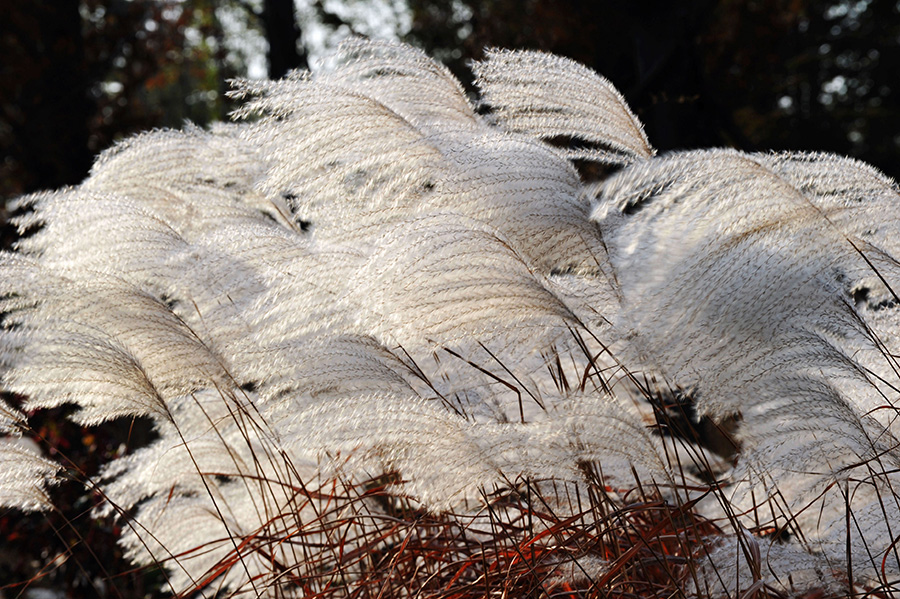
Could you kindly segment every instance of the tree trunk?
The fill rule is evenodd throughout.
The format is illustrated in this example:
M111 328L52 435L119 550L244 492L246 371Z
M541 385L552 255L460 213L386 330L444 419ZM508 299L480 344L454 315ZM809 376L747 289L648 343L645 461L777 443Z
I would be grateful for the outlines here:
M277 79L283 77L289 70L308 67L306 56L299 48L300 31L296 21L293 0L265 0L263 11L263 21L267 40L269 44L268 59L268 74L271 79Z

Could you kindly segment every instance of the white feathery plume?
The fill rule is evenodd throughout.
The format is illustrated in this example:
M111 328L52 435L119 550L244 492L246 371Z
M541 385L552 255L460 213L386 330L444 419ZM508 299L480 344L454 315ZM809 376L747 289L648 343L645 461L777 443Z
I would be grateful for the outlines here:
M896 417L888 406L897 389L876 373L873 357L878 356L885 377L894 367L896 328L877 346L854 307L851 297L862 273L874 276L872 264L850 238L859 228L840 212L835 199L822 191L830 182L797 171L783 172L793 157L753 157L725 151L679 153L627 169L604 183L594 216L601 224L624 299L634 308L623 313L623 326L634 330L631 348L676 386L692 390L698 410L721 420L732 413L740 416L741 455L734 473L734 507L743 505L755 521L790 527L812 548L836 559L846 542L848 512L867 523L854 532L853 563L866 563L871 555L884 556L889 578L900 571L892 547L898 513ZM897 192L881 180L877 187L882 202L897 203ZM881 269L878 275L886 285L896 286L895 270ZM853 186L855 178L871 185L871 170L845 178ZM783 565L778 577L791 571Z
M73 278L53 272L30 260L8 255L2 262L3 284L0 291L11 296L2 303L9 323L18 326L2 341L16 344L17 360L4 379L8 389L26 396L30 408L57 406L66 403L78 403L83 410L76 416L83 422L96 422L125 415L154 415L167 420L166 400L228 379L221 360L174 314L157 298L122 281L96 273L75 273Z
M245 143L238 137L240 131L231 126L219 126L208 133L192 126L183 131L155 131L139 135L118 144L100 156L89 178L80 186L86 191L104 192L125 196L139 203L174 228L181 235L191 237L192 232L209 230L235 219L241 220L254 213L259 220L266 216L287 225L288 213L280 197L262 196L254 190L264 172L266 163L257 146Z
M827 558L806 551L793 545L757 540L747 533L722 539L710 550L706 560L701 564L697 577L691 580L687 590L689 596L712 597L738 597L751 594L755 590L765 589L783 593L796 593L820 586L834 588L840 585ZM786 572L783 566L788 562L792 568ZM752 550L745 550L749 544Z
M427 135L455 128L477 128L478 121L461 85L445 66L433 60L420 50L404 44L351 38L343 42L325 66L316 76L330 83L358 92L379 102Z
M349 287L365 297L375 322L371 329L388 344L414 347L424 344L453 345L463 338L481 339L486 343L507 338L524 354L528 351L522 344L547 342L565 333L566 324L574 324L575 318L558 299L549 292L507 241L493 230L475 221L453 215L436 214L405 223L383 237L378 249L358 272Z
M488 51L486 61L475 63L476 82L498 122L508 130L526 133L548 141L566 137L575 144L565 151L570 158L584 159L617 165L627 164L652 156L654 152L643 130L643 126L631 111L623 97L609 81L577 62L558 56L532 51L495 50Z
M46 486L56 482L58 473L61 469L57 463L40 456L38 447L22 438L8 437L0 437L0 490L0 508L12 508L27 512L34 511L46 511L54 506Z
M52 508L53 504L46 487L56 482L58 473L61 469L59 465L50 460L40 457L40 450L36 443L20 436L21 428L25 421L24 415L0 399L0 508L12 508L24 511L44 511Z

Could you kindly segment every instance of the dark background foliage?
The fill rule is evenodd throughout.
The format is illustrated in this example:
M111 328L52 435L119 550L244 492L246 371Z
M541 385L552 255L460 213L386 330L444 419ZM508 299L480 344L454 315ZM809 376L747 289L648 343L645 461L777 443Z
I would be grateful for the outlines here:
M469 76L466 61L480 57L487 46L542 49L574 58L611 79L645 123L652 143L662 150L727 145L746 150L783 149L825 150L860 157L895 177L900 176L900 77L900 3L896 0L685 0L681 1L551 0L408 0L411 30L397 33L447 63L464 82ZM246 73L246 59L228 47L222 9L269 41L269 76L307 65L304 29L311 27L309 12L326 34L343 35L360 27L333 8L339 4L364 5L367 0L307 1L307 17L300 20L291 0L0 0L0 153L0 196L6 198L36 190L77 183L85 177L94 155L124 135L154 127L180 126L186 118L201 124L227 117L226 79Z
M900 0L634 0L407 0L410 28L397 34L445 62L467 85L471 82L467 62L481 57L486 46L539 49L568 56L594 68L616 84L645 125L651 142L660 150L720 146L749 150L786 149L829 151L859 157L897 178L900 173ZM328 39L367 30L341 8L365 9L365 0L235 0L0 0L0 201L37 190L76 184L87 175L94 155L126 135L156 127L179 127L186 119L202 125L228 117L227 79L246 74L253 54L233 42L242 32L268 42L267 61L270 78L308 64L313 29ZM0 596L17 596L26 589L44 586L63 590L70 597L141 597L153 595L161 573L131 572L115 545L115 523L92 519L89 508L101 497L83 496L81 482L96 475L98 464L141 443L149 433L142 423L116 423L91 430L79 429L54 413L35 415L32 434L58 460L80 464L69 471L74 481L59 488L59 513L36 516L0 512ZM4 247L13 236L8 226L4 231ZM0 222L5 220L4 202L0 204Z

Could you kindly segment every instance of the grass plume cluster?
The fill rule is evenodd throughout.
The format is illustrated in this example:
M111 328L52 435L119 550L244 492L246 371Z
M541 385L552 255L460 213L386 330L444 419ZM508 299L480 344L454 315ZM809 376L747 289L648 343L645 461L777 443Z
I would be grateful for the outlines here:
M0 505L24 512L54 511L54 484L73 475L84 487L93 519L115 524L123 559L157 573L162 591L181 597L893 597L900 587L900 457L897 409L900 387L900 210L897 184L859 161L822 154L748 154L730 150L697 150L657 156L635 115L609 81L570 60L540 53L495 51L474 67L480 96L472 102L445 68L408 46L350 39L319 72L295 72L282 81L235 81L233 94L245 100L231 125L145 133L106 151L81 186L23 197L14 205L22 238L0 260L0 363L8 399L0 407ZM124 446L95 470L19 439L44 412L62 410L86 428L131 420L150 424L144 443Z

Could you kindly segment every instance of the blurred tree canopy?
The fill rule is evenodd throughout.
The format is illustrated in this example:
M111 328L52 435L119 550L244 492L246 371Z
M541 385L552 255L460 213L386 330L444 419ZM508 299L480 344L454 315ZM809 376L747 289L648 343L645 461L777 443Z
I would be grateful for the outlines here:
M646 126L651 140L659 149L732 146L747 150L782 149L824 150L860 157L895 177L900 176L900 79L900 0L633 0L263 0L0 0L0 51L4 58L0 67L0 198L79 182L87 173L93 156L122 136L154 127L179 126L187 119L202 125L228 117L227 79L252 73L279 77L289 69L306 67L309 56L350 33L398 37L418 45L445 62L464 82L470 76L465 62L479 58L487 46L540 49L568 56L592 67L617 85Z
M209 0L176 1L172 0L37 0L26 2L4 1L0 51L5 58L0 71L0 143L4 156L0 171L0 191L4 196L77 182L84 178L95 154L125 134L160 126L179 126L186 118L204 124L214 119L226 118L225 79L246 71L245 58L226 46L226 31L221 21L226 3ZM231 11L247 12L235 2Z

